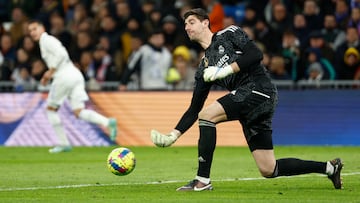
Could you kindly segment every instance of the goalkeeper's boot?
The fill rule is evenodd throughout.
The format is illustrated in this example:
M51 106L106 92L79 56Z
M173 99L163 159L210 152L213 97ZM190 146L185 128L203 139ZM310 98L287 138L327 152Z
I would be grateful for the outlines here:
M334 167L334 171L332 175L328 175L328 177L332 182L336 190L337 189L342 189L342 185L341 172L342 169L344 164L342 162L340 158L336 158L336 159L330 161L330 164Z
M115 141L117 136L117 120L114 118L110 118L109 120L109 124L108 126L110 139L111 141Z
M211 184L212 183L206 184L205 184L196 179L193 180L188 183L188 184L183 186L176 189L176 191L200 191L209 190L213 190L213 188Z
M49 149L49 153L58 153L65 152L69 152L73 149L72 148L71 146L56 146L56 147Z

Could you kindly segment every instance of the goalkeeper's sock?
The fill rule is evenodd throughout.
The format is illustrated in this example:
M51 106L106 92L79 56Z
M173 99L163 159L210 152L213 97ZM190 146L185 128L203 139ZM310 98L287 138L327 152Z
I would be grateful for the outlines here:
M101 125L105 127L107 127L109 124L109 119L106 117L92 110L88 109L82 109L79 114L79 118L85 121L96 124Z
M60 146L70 146L70 143L65 133L65 130L61 122L60 116L59 115L56 111L48 110L46 111L48 119L51 125L52 125L55 132L59 139L59 142Z
M297 158L286 158L282 159L278 159L276 162L276 166L272 177L284 176L288 176L304 174L313 173L320 173L324 174L326 170L326 167L327 163L325 162L312 161L296 159Z
M213 158L213 154L215 149L216 143L216 132L215 123L208 121L200 119L199 118L200 139L199 137L198 146L198 162L199 166L198 170L197 175L201 177L208 178L210 177L210 171Z

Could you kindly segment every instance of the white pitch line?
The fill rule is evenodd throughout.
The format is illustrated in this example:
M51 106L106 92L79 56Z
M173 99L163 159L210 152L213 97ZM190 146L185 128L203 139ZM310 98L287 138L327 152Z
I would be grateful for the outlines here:
M59 189L75 188L92 187L114 186L133 185L154 185L161 184L178 183L187 182L183 180L169 180L167 181L159 181L140 183L141 182L135 183L123 183L101 184L86 184L70 185L54 186L34 187L12 188L0 188L0 192L13 191L25 191L38 190ZM228 178L216 180L212 180L212 182L222 182L241 181L245 181L260 180L267 179L262 177L258 177L256 178ZM321 176L325 176L327 175L313 174L307 174L309 175L290 176L286 176L278 177L275 179L284 178L295 178L308 177ZM340 174L343 176L349 176L360 175L360 172L353 172L351 173L346 173Z

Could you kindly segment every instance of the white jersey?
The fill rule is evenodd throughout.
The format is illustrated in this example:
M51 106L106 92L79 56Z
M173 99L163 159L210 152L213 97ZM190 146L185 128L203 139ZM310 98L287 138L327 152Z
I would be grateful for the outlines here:
M164 47L157 51L149 45L145 43L139 50L132 54L129 60L128 67L130 70L134 69L136 64L140 61L141 71L140 69L141 75L140 79L141 83L141 89L149 90L150 89L168 89L168 85L165 79L168 70L171 65L172 59L171 53Z
M66 49L57 38L48 34L48 33L44 32L41 36L39 42L40 49L42 57L48 67L49 68L53 68L57 70L54 74L54 79L62 78L69 79L71 79L68 77L76 77L79 79L84 77L82 75L78 68L76 68L70 59L70 58Z
M58 39L45 32L41 35L39 42L40 49L42 58L45 62L48 68L53 68L57 70L54 72L53 79L50 89L48 99L48 106L59 107L63 103L66 98L68 98L73 109L82 108L84 107L83 101L88 100L88 96L85 90L85 81L83 76L79 69L74 65L69 56L67 51Z

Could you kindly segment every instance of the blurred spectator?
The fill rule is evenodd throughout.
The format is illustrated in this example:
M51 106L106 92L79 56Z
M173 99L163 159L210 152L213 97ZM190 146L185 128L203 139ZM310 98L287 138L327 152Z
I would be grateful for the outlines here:
M89 75L89 77L94 77L98 82L111 81L117 81L120 79L115 66L112 58L110 54L106 48L99 44L100 45L97 45L95 50L93 53L94 64L95 66L94 75Z
M360 54L358 50L352 47L351 47L347 49L344 55L344 65L340 72L339 71L339 75L338 79L345 80L352 80L356 78L356 73L360 68Z
M339 79L343 78L342 74L341 74L344 64L344 60L343 60L345 53L348 48L352 47L358 50L360 50L360 45L359 36L356 28L352 27L348 27L346 30L346 41L341 44L336 51L335 58L335 67L339 77L337 78Z
M183 28L182 30L179 26L179 23L177 19L172 15L168 15L164 17L162 21L162 29L164 33L165 41L165 45L169 50L171 52L173 51L174 47L181 45L187 44L189 42L185 36L187 36L186 35Z
M195 81L194 77L196 70L196 68L191 65L192 56L190 51L187 47L182 45L175 48L173 52L173 66L169 68L168 73L166 78L168 83L172 84L173 91L174 90L192 90L194 86Z
M209 18L211 26L211 28L210 26L212 32L216 32L222 30L224 27L223 22L225 15L224 7L223 6L219 1L215 0L201 0L202 4L204 8L208 13Z
M36 84L36 80L32 77L30 73L31 67L29 61L29 56L24 49L21 48L17 50L17 62L11 76L11 80L14 81L14 85L15 91L20 92L27 91L31 91L35 90Z
M31 62L31 76L39 83L44 73L46 72L47 68L44 62L39 58L35 59Z
M37 83L34 78L30 75L29 70L25 67L17 67L13 72L11 78L13 82L14 80L14 88L16 92L31 91L37 90L36 89L36 87Z
M118 2L117 2L115 6L116 6L116 15L117 29L120 31L126 30L129 19L130 21L131 15L131 11L128 3L126 2L128 1L120 1Z
M307 28L309 29L309 33L310 32L314 30L318 30L321 29L323 25L323 20L322 22L323 17L321 15L319 6L317 5L317 1L315 0L305 0L303 10L303 14L307 23Z
M308 45L308 40L309 30L307 26L307 22L304 15L302 14L297 14L294 16L293 23L293 28L292 28L295 34L299 40L301 49L305 49Z
M330 63L334 64L335 60L334 61L335 56L335 52L327 43L324 39L324 37L320 30L315 30L317 31L312 31L309 35L309 47L312 48L319 49L320 51L321 56L327 59Z
M155 30L157 29L161 29L162 23L162 13L159 9L155 9L151 11L149 15L149 18L145 20L144 21L142 25L146 34L151 33Z
M301 74L302 70L300 70L300 59L301 54L300 47L300 42L299 40L292 31L286 31L283 36L282 41L282 55L285 59L286 68L287 72L291 75L292 80L294 80L294 81L299 79L299 74Z
M34 17L43 23L47 31L48 29L49 31L50 23L50 18L51 14L55 12L60 14L62 16L64 15L64 11L61 3L57 0L41 0L42 4L39 10Z
M277 53L280 51L281 47L281 35L278 34L274 32L273 31L268 25L265 21L265 20L261 18L257 20L255 27L254 32L256 39L260 42L266 47L266 51L270 53Z
M70 20L66 23L67 25L66 27L68 31L70 31L73 36L75 36L79 30L79 25L85 20L89 18L89 15L84 4L80 3L79 3L74 6L74 11L73 18L69 19Z
M255 8L252 7L252 4L251 4L247 6L246 6L245 10L244 17L241 23L242 26L248 26L253 28L257 22L258 19L257 16Z
M358 31L359 35L360 33L360 7L355 7L351 9L351 15L347 26L352 27L356 27Z
M327 80L335 80L336 78L336 72L334 67L329 61L329 60L321 55L321 50L318 48L308 48L306 51L306 61L307 73L309 73L308 68L309 70L310 65L314 63L319 63L321 66L323 70L323 74L322 79Z
M232 16L225 16L223 22L224 28L225 28L231 25L237 25L237 24L234 17Z
M10 34L6 33L5 32L2 36L1 34L0 43L0 50L3 57L3 62L1 66L1 80L10 80L12 72L13 71L16 59L16 50L12 42Z
M71 33L67 30L66 29L64 18L57 13L53 13L50 18L50 29L49 33L58 38L67 50L69 51L70 46L72 41L72 37Z
M322 65L318 62L314 62L310 64L307 71L307 76L308 74L307 80L310 82L314 82L319 81L323 79L324 71Z
M111 16L107 16L103 18L101 22L101 28L99 36L105 37L108 38L109 42L110 42L110 46L108 50L108 51L112 56L116 51L117 49L121 49L120 32L117 27L117 23L113 17Z
M282 0L268 0L264 8L264 14L263 14L265 21L269 24L270 24L273 18L274 13L272 12L274 12L273 7L274 9L274 5L281 3L282 3Z
M141 13L137 14L138 15L141 17L141 21L144 22L149 20L150 19L150 15L153 10L157 9L156 4L156 0L143 0L141 4ZM141 15L142 13L142 17Z
M11 17L12 23L9 31L12 39L12 43L15 45L17 44L20 39L24 36L23 27L24 22L28 21L27 20L27 16L26 16L21 8L16 7L16 8L13 9L11 13Z
M41 0L3 0L8 2L8 10L10 11L17 7L17 8L21 8L23 10L24 14L30 18L35 18L38 13L38 12L42 5L43 4ZM9 13L11 12L7 12Z
M273 5L273 15L271 20L269 24L270 28L275 32L277 36L280 36L280 40L282 38L282 34L288 29L292 22L292 19L290 13L288 13L284 4L280 3Z
M37 43L34 42L29 35L26 35L21 41L19 45L20 48L22 48L28 53L30 60L34 60L34 59L42 57L40 55L40 50Z
M124 66L128 59L129 55L130 55L132 50L131 47L131 39L133 34L136 33L142 33L143 31L139 21L135 18L131 17L128 22L125 29L121 34L120 37L122 48L114 58L115 58L115 62L117 66Z
M93 26L94 34L98 35L101 29L101 22L103 18L110 15L111 14L110 9L106 6L102 6L104 7L100 7L98 12L96 13L94 13L93 22Z
M334 13L336 18L337 24L338 24L340 29L345 29L347 26L348 22L350 18L350 10L349 5L348 5L346 0L337 0L336 3L335 9Z
M76 34L70 50L70 54L71 58L75 63L79 61L81 54L84 51L88 51L93 49L94 47L94 43L90 32L81 31Z
M243 26L242 29L248 36L251 39L256 43L260 50L262 50L262 52L265 52L266 50L266 48L264 44L256 39L256 36L253 29L252 28L252 27L247 26Z
M85 81L88 81L92 79L96 80L95 77L95 65L93 55L93 51L88 50L90 51L85 51L81 53L80 60L78 64L77 64L79 68L83 74Z
M338 28L336 20L334 15L332 14L326 14L324 18L324 25L322 30L321 28L321 32L326 43L335 51L338 47L341 44L346 41L346 35L344 31Z
M67 0L66 2L66 6L64 6L64 10L65 14L64 19L65 22L70 22L74 17L75 10L75 6L80 3L81 3L80 0Z
M271 58L269 66L269 73L271 78L275 80L290 80L292 79L288 72L286 70L286 66L285 61L283 57L278 55L275 55L271 57Z
M96 14L96 13L100 12L101 9L108 6L108 1L106 0L93 0L90 7L90 10L92 14Z
M171 53L169 51L164 45L165 41L164 36L161 30L155 30L148 38L148 43L144 45L137 51L133 53L129 60L127 69L125 71L121 80L120 90L127 90L127 86L130 80L131 75L136 72L139 76L138 87L139 90L168 90L168 85L166 81L166 77L168 69L171 65L172 59Z

